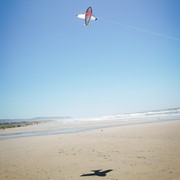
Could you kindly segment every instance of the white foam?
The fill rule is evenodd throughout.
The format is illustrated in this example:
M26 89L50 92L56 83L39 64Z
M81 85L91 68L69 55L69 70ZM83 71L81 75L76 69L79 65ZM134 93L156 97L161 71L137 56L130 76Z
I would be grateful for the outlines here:
M175 108L177 109L171 109L155 111L143 112L134 113L122 114L110 115L106 116L94 117L84 118L74 119L74 121L96 121L113 120L124 120L141 119L150 119L148 118L154 119L171 118L179 118L180 120L180 108Z

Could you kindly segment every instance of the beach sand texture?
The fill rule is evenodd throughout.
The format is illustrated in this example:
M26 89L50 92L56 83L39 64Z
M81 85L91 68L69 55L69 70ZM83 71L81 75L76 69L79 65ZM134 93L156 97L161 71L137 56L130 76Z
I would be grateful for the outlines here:
M3 180L81 180L94 180L98 179L117 180L180 180L180 121L165 122L146 124L133 125L94 130L85 132L33 137L25 137L9 139L0 139L0 179Z

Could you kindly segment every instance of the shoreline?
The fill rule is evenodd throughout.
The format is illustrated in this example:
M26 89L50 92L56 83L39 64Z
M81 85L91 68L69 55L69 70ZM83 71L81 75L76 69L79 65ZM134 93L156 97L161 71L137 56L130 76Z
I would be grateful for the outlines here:
M38 136L45 136L49 135L62 134L75 133L89 131L99 129L103 129L116 127L125 126L129 126L136 125L145 124L174 121L180 121L179 117L178 119L154 120L146 121L148 120L142 121L126 121L110 120L106 121L82 122L70 123L65 125L61 122L59 123L55 121L48 121L36 123L33 122L32 124L25 126L18 127L7 129L0 130L0 140L2 139L15 138L25 137ZM56 128L53 127L51 123L55 123L56 127ZM45 127L44 127L40 125L45 125ZM43 124L40 123L45 123Z

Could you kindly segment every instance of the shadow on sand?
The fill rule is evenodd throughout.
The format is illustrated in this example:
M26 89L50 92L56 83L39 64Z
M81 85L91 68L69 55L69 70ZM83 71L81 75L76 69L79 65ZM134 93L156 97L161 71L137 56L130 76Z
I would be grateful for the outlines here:
M108 175L106 174L112 171L112 169L108 169L110 170L103 170L105 171L99 170L90 170L94 173L85 174L81 175L81 177L86 176L101 176L102 177Z

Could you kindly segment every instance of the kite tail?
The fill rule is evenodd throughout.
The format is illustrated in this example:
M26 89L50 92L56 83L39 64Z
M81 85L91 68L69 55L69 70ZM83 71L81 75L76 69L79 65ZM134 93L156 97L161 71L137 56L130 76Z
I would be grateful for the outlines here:
M145 29L130 25L122 23L115 21L105 19L101 18L98 18L101 20L105 22L107 22L113 24L119 25L124 27L138 31L139 31L150 34L157 36L163 37L164 38L173 40L178 41L180 41L180 38L173 37L171 36L156 32Z

